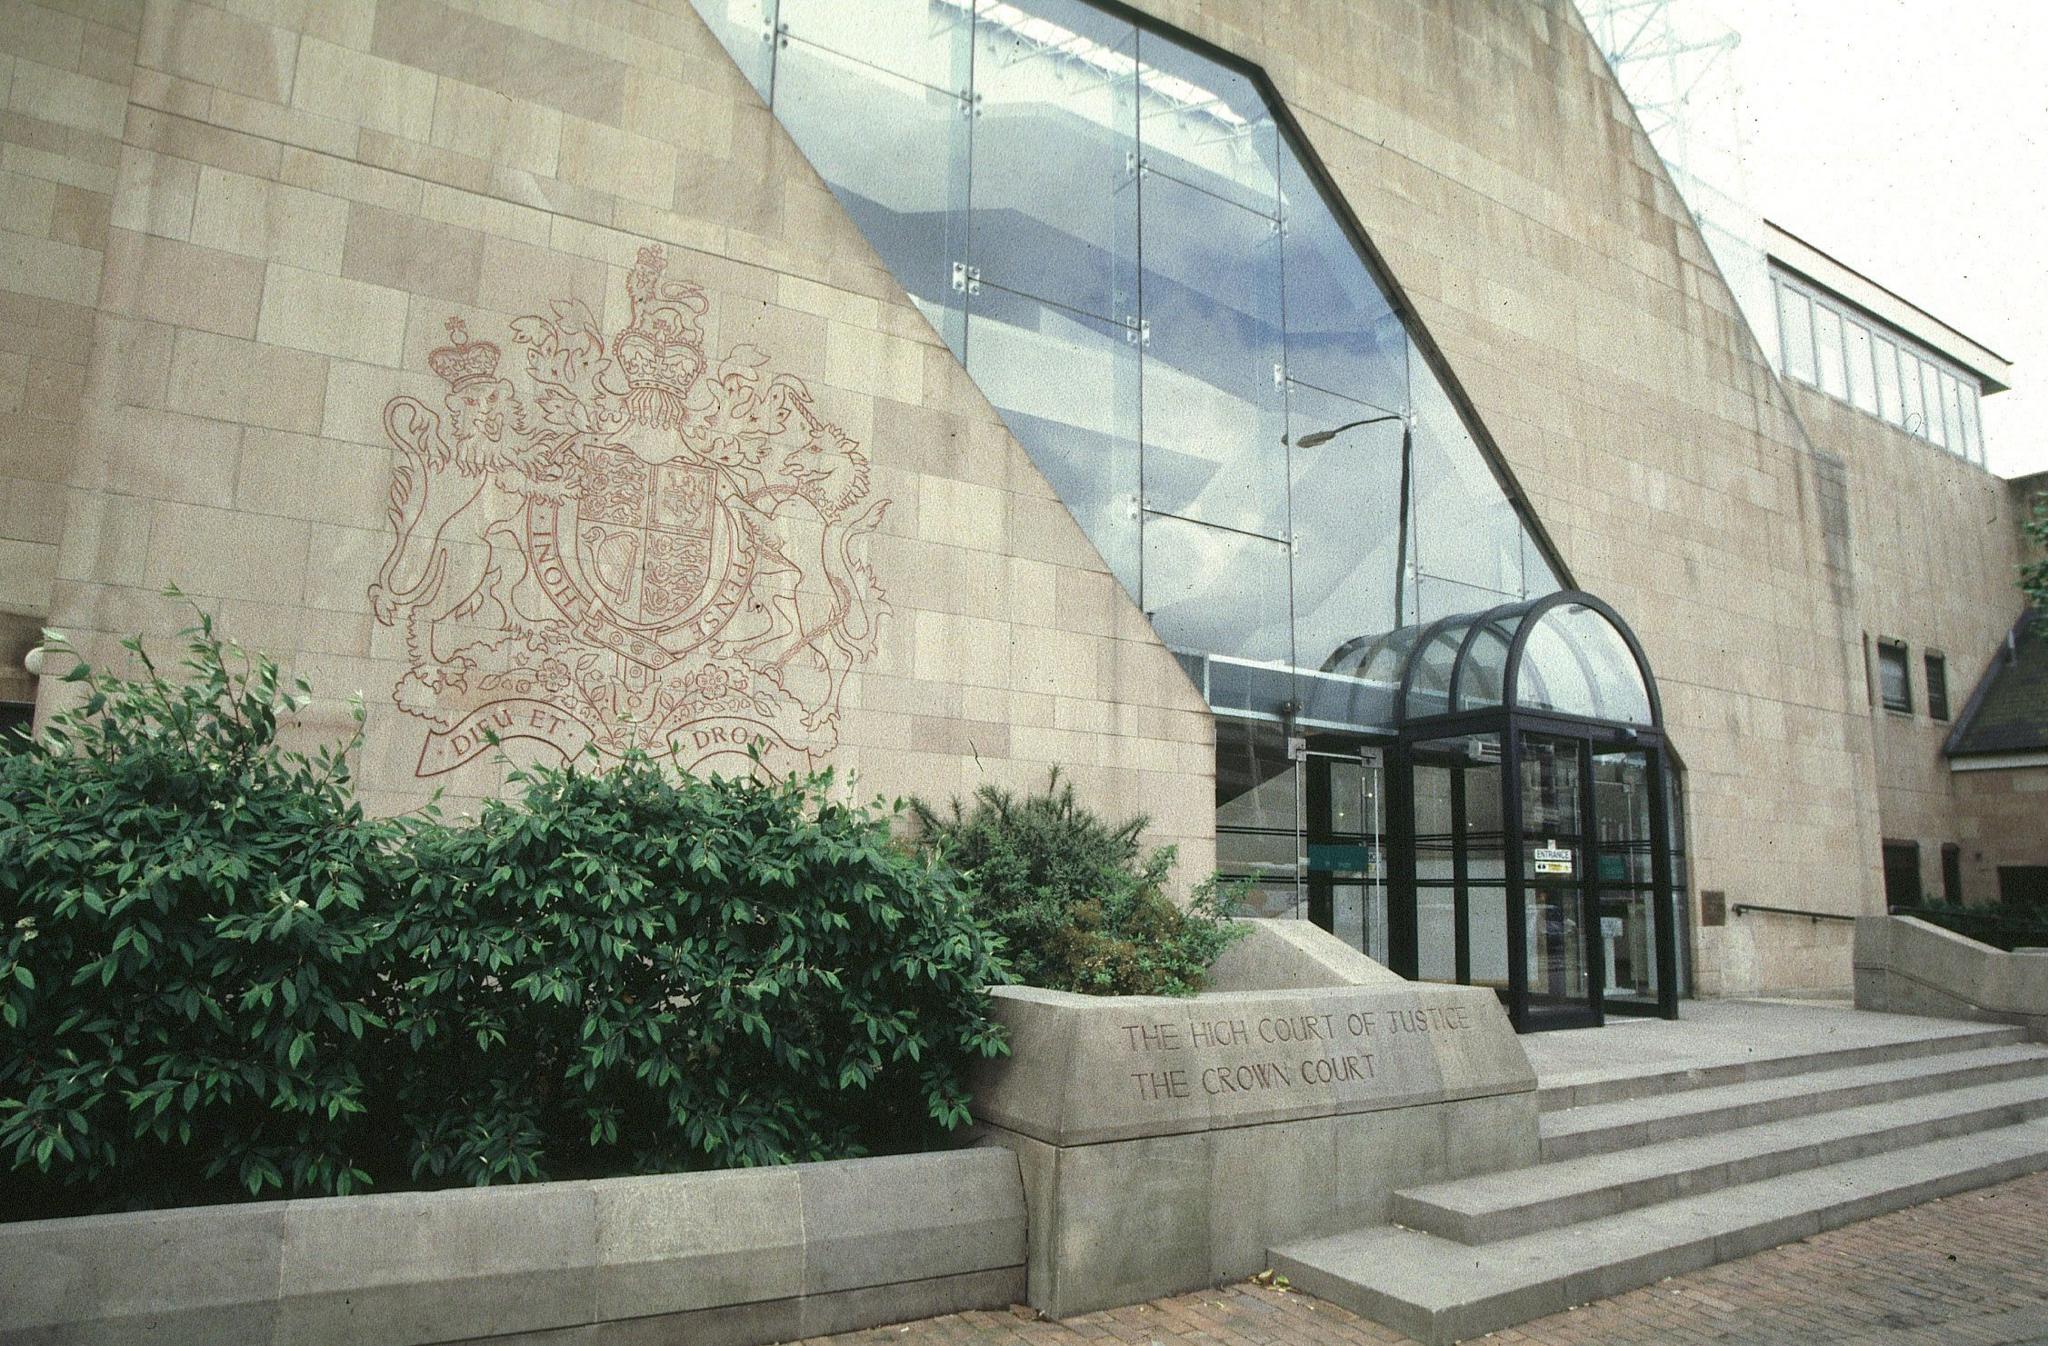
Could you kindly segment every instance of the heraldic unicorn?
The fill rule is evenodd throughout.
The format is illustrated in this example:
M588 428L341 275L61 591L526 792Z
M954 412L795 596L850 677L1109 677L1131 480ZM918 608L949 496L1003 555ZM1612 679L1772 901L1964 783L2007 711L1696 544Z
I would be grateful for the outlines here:
M565 299L509 325L513 342L524 349L525 387L500 373L502 349L449 320L450 344L431 351L426 363L448 386L439 411L408 395L387 403L383 424L396 450L389 510L394 542L369 593L377 621L402 630L411 667L393 691L397 707L429 725L417 775L448 772L488 749L490 737L539 739L571 758L592 745L607 758L639 745L693 768L756 744L779 771L814 765L837 745L839 701L849 670L873 656L887 604L865 555L889 502L871 498L868 461L860 446L819 415L803 382L787 374L765 375L766 355L743 344L710 369L700 322L709 306L699 287L667 277L664 251L646 247L627 280L631 324L609 338L582 303Z

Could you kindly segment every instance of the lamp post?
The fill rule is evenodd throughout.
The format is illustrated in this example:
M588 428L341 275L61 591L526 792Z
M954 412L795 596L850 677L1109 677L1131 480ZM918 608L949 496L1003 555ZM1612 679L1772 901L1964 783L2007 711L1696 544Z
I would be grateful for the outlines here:
M1402 625L1404 613L1403 592L1408 544L1412 457L1412 422L1402 413L1387 413L1304 434L1293 440L1296 448L1317 448L1330 442L1338 435L1359 427L1395 420L1402 422L1395 594L1395 630Z
M1301 436L1294 441L1296 447L1309 448L1319 447L1331 441L1338 435L1351 429L1392 420L1405 419L1398 413L1390 413L1352 421L1332 428L1311 432Z

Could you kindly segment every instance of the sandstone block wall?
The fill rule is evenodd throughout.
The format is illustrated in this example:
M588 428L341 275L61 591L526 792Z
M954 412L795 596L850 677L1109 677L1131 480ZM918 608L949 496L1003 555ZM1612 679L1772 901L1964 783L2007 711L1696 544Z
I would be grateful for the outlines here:
M1964 900L1978 902L1996 898L1998 863L2028 863L2022 853L2042 854L2037 838L2048 834L2048 799L2024 778L2035 773L1982 773L1995 779L1978 780L1951 771L1941 747L2025 603L2014 582L2022 559L2021 506L2005 481L1818 391L1788 384L1809 434L1845 460L1850 483L1855 599L1868 645L1871 730L1882 838L1919 842L1922 891L1933 898L1942 895L1941 847L1945 842L1962 846ZM1889 711L1876 701L1875 645L1881 639L1908 645L1913 711ZM1945 657L1949 718L1936 721L1929 712L1924 656L1931 652Z
M35 476L42 504L9 511L49 554L40 605L93 656L130 631L163 642L183 618L158 592L175 582L243 644L282 655L319 693L308 732L341 734L350 693L369 707L361 779L375 807L411 809L438 788L458 811L502 787L487 726L519 761L640 742L679 744L686 763L730 767L758 734L777 768L833 765L866 793L946 798L985 783L1030 787L1058 763L1089 799L1120 814L1143 810L1194 871L1212 863L1212 726L1202 702L1023 453L687 4L453 5L431 0L151 1L127 14L134 69L114 69L92 118L105 262L36 304L67 335L84 407L75 455L10 447L0 470ZM644 616L632 631L591 620L587 597L605 584ZM72 66L91 49L74 20Z
M175 581L246 644L282 654L322 692L312 731L340 733L345 695L360 689L370 710L363 779L377 807L411 808L437 787L460 809L502 786L480 729L511 733L515 758L652 734L707 762L756 727L783 764L833 763L872 791L944 797L986 782L1028 786L1060 762L1093 802L1147 812L1197 870L1213 856L1213 728L1202 704L1028 460L689 7L608 0L547 8L496 0L158 0L55 6L0 0L8 105L0 168L34 185L0 194L0 300L18 320L0 330L0 609L45 614L101 657L127 631L163 640L182 617L157 591ZM1808 431L1738 314L1655 153L1568 0L1143 0L1140 9L1265 67L1473 402L1578 583L1612 600L1644 637L1687 776L1696 893L1854 913L1877 909L1880 774L1863 683L1855 455ZM1847 987L1847 927L1735 924L1696 931L1697 987L1707 994ZM562 501L564 473L596 471L598 440L625 442L647 469L613 516ZM655 472L682 424L735 455L728 477ZM595 585L643 586L640 630L600 629L577 600ZM774 547L735 550L741 515Z
M77 4L8 0L0 4L0 701L33 700L33 688L21 662L48 614L66 513L65 485L82 416L81 395L95 341L95 308L106 250L142 9L130 0Z

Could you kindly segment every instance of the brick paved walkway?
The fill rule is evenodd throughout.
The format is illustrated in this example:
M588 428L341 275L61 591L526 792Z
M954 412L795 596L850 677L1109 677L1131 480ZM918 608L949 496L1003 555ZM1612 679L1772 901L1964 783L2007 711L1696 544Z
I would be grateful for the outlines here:
M1985 1346L2048 1345L2048 1174L2040 1174L1895 1213L1493 1334L1488 1340L1520 1346ZM1088 1342L1151 1346L1349 1346L1362 1343L1402 1343L1408 1339L1311 1297L1241 1284L1053 1323L1028 1320L1020 1311L964 1314L820 1339L813 1346L879 1346L886 1342L936 1343L940 1346L1078 1346Z

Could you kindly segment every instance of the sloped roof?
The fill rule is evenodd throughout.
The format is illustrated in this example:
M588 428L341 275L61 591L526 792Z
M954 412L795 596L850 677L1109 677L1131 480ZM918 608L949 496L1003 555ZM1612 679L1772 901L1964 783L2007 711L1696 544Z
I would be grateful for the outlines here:
M1991 662L1947 740L1944 750L1949 757L2048 751L2048 623L2031 611L2023 614Z

